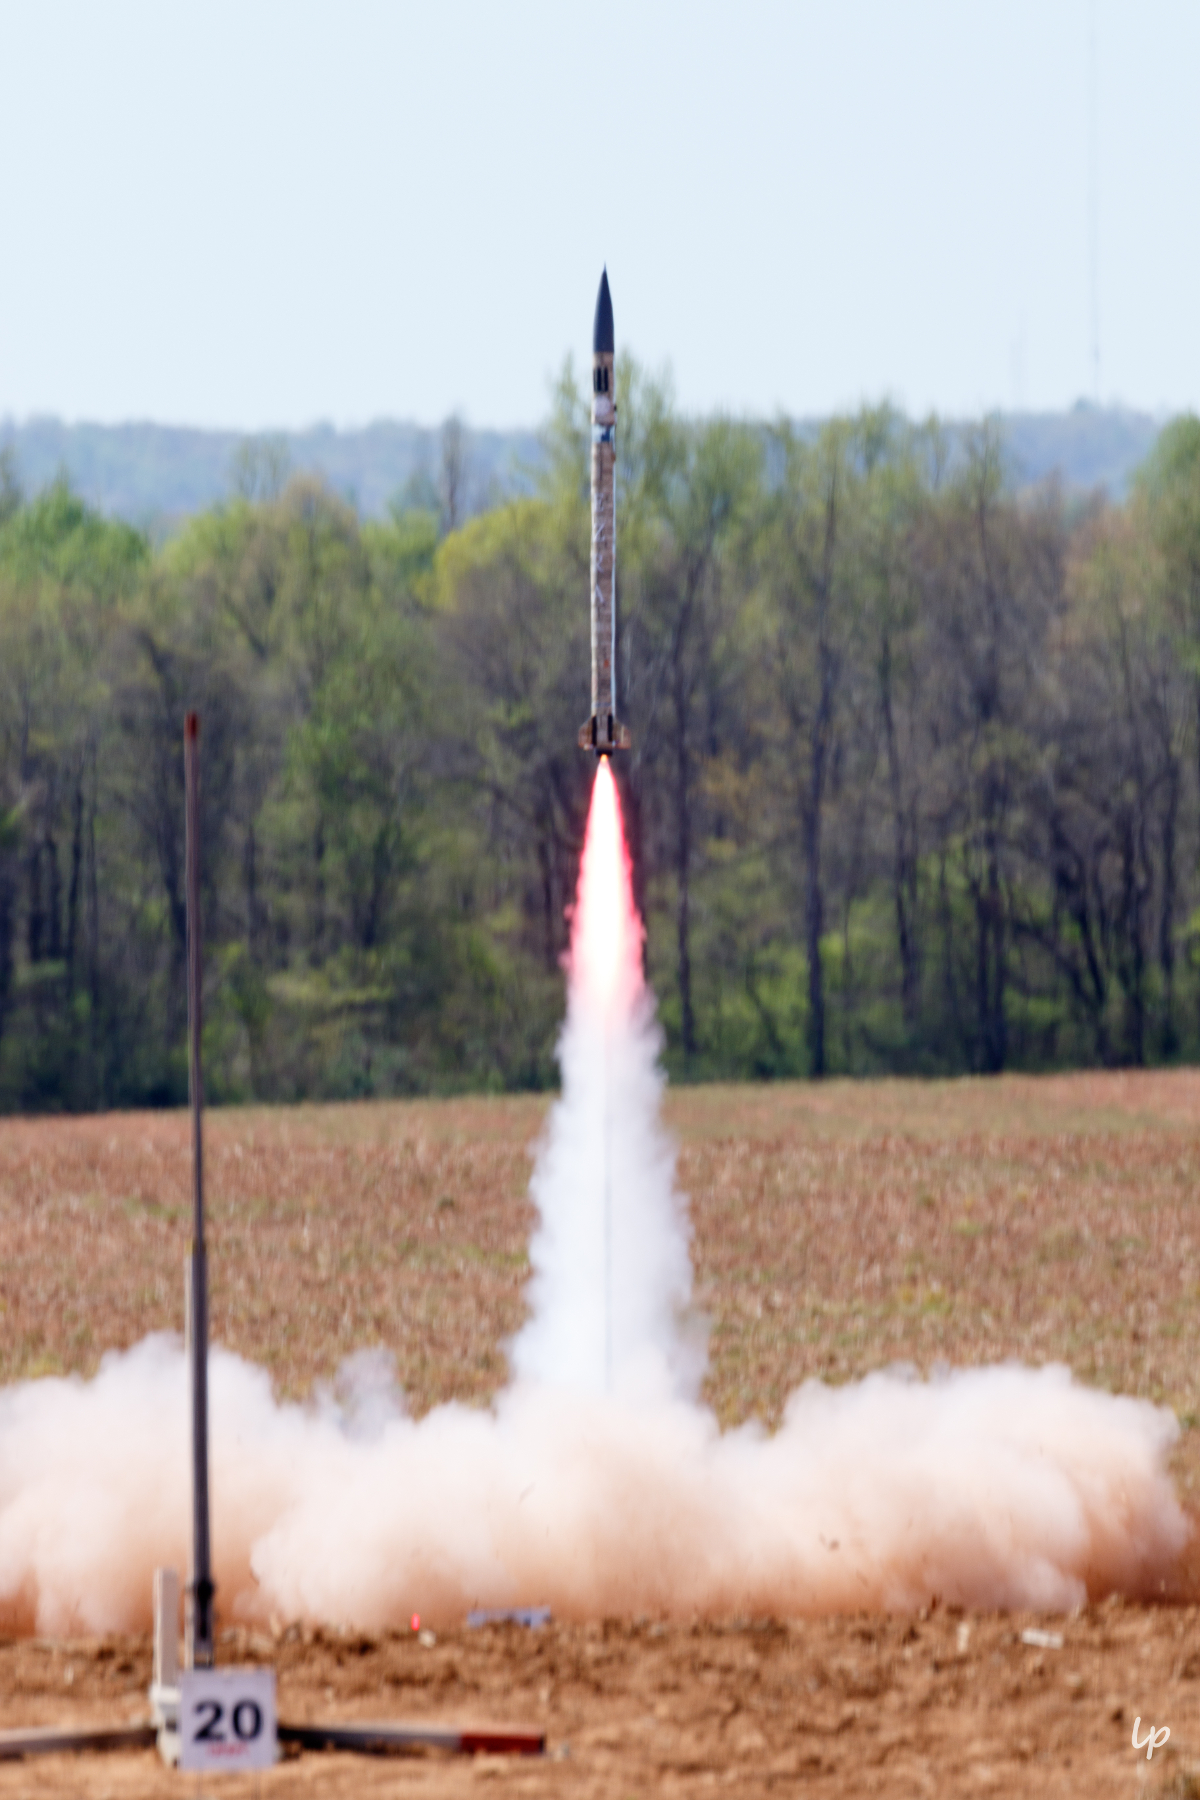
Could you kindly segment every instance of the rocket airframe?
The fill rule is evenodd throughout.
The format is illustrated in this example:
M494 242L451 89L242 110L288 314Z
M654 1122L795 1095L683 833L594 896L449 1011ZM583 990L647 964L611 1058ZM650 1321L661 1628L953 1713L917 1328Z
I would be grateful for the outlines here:
M630 746L629 732L616 715L615 506L615 438L614 329L611 297L605 269L602 275L596 306L593 334L591 433L591 634L592 688L591 715L579 731L579 746L602 756Z

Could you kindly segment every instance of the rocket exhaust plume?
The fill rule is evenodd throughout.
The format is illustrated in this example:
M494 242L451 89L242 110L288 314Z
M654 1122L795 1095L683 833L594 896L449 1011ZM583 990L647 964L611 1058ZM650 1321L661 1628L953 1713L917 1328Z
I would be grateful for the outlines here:
M564 1097L551 1114L531 1186L540 1219L531 1243L530 1320L511 1347L510 1361L517 1378L589 1394L694 1391L703 1367L679 1327L692 1289L686 1210L674 1187L674 1156L657 1122L662 1079L657 1067L658 1036L642 973L642 926L635 910L616 787L608 758L597 766L572 926L567 1017L559 1048Z
M1178 1428L1168 1410L1077 1386L1065 1368L965 1370L926 1382L894 1370L836 1389L810 1380L793 1395L773 1436L754 1424L724 1433L696 1397L704 1350L687 1317L691 1278L686 1212L659 1119L658 1029L641 973L641 942L611 768L599 761L573 926L567 1013L560 1045L563 1085L536 1162L530 1318L510 1347L513 1380L487 1411L451 1404L411 1421L382 1352L361 1353L343 1370L341 1402L324 1393L307 1407L274 1401L266 1373L219 1349L211 1357L213 1553L224 1619L306 1618L369 1628L459 1619L471 1608L547 1603L561 1616L775 1614L918 1607L933 1596L969 1607L1063 1609L1110 1590L1151 1595L1174 1566L1188 1532L1164 1465ZM187 1373L180 1345L162 1336L106 1358L93 1381L42 1379L0 1390L0 1629L49 1635L146 1627L155 1565L183 1562L188 1526Z

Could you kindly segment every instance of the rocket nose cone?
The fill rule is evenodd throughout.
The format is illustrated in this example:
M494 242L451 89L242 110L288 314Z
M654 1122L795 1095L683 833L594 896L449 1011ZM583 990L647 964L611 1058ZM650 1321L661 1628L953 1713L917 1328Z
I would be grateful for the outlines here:
M594 322L593 339L593 354L614 354L614 330L612 304L605 266L602 276L597 298Z

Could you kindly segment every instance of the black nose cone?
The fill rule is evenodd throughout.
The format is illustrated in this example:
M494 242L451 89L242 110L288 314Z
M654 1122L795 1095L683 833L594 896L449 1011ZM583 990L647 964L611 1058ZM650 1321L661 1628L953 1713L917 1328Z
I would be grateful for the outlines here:
M605 266L602 276L596 304L593 335L593 354L614 354L614 329L612 304Z

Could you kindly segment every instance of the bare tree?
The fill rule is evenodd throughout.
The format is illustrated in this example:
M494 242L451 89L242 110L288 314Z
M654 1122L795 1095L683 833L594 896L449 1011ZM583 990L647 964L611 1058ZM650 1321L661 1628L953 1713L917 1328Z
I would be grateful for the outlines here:
M808 1037L810 1074L821 1076L827 1072L826 1010L822 944L826 920L824 830L835 738L854 621L854 589L843 578L845 512L852 503L847 427L840 425L825 429L817 445L810 448L785 427L777 434L783 456L783 478L771 510L764 576L770 600L769 647L783 732L775 744L784 791L790 794L797 818L803 889L803 936L808 972Z
M1013 851L1026 793L1031 740L1028 727L1045 670L1047 631L1062 597L1063 534L1060 508L1052 496L1034 513L1023 514L1005 497L999 439L986 429L969 444L966 466L929 513L918 556L923 611L932 634L929 701L931 741L936 755L938 781L932 800L935 832L969 899L972 924L971 983L974 995L973 1058L982 1071L999 1072L1008 1059L1010 959L1010 894L1014 868Z
M453 532L463 521L468 458L467 436L462 419L456 414L448 417L441 428L440 447L439 493L443 532Z

